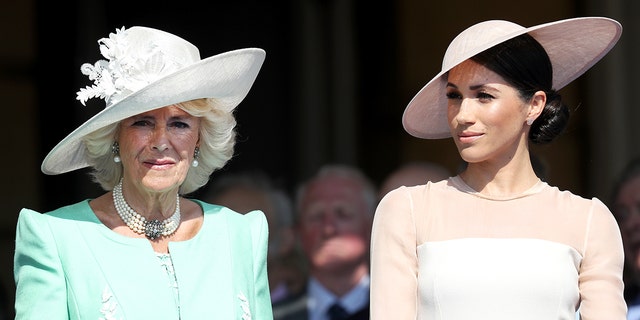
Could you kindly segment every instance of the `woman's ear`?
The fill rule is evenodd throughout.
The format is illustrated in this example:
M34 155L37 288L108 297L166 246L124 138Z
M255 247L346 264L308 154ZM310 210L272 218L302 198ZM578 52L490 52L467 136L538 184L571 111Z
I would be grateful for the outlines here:
M537 91L532 97L530 101L529 108L526 121L527 125L531 125L536 118L541 114L544 109L547 100L545 92L541 91Z

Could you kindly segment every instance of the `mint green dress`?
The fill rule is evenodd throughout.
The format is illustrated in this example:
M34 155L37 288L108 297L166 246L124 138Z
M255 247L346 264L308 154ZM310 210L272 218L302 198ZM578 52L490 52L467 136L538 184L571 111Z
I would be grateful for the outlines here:
M266 218L260 210L243 215L223 207L195 200L204 210L203 226L196 236L190 240L169 243L169 255L157 256L147 239L125 237L110 230L99 221L89 206L88 199L44 214L28 209L21 210L17 223L14 274L16 285L16 319L96 319L111 320L170 319L191 320L214 319L272 319L266 264L268 229Z

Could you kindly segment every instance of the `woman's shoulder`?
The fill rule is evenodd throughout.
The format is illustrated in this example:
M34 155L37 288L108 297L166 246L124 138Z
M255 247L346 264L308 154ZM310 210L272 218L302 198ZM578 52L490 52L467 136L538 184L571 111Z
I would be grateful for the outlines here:
M429 181L423 184L412 186L401 186L388 192L379 202L376 210L382 212L386 211L393 212L407 210L411 211L427 204L451 198L449 189L451 188L449 181L451 178L435 182Z
M54 218L76 218L84 216L86 217L90 216L91 210L88 199L82 201L60 207L57 208L50 211L45 211L43 212L32 209L26 208L21 209L18 217L31 217L35 219L39 218L43 219Z
M238 243L252 239L259 239L258 241L266 242L268 235L268 226L265 214L259 210L255 210L245 213L239 213L227 207L222 206L205 202L201 200L191 199L203 207L205 228L211 232L223 232L228 233L231 237L235 237L243 240Z
M261 210L254 210L247 213L240 213L229 208L221 205L213 204L197 199L190 199L202 207L203 212L205 216L205 220L211 218L217 218L224 219L229 221L243 224L248 222L254 224L262 221L266 221L266 217Z
M563 190L555 186L547 185L545 189L544 188L545 193L551 197L555 198L559 201L563 201L572 205L579 205L601 207L607 207L599 198L595 197L589 197L581 195L570 190Z
M79 234L77 231L80 223L84 226L91 225L97 225L97 218L93 215L87 199L80 202L58 208L54 210L42 213L38 211L26 208L22 209L18 217L16 231L17 232L16 241L21 242L17 239L28 239L32 242L37 239L43 243L54 238L60 237L73 238Z
M452 178L442 180L438 181L427 181L423 184L416 185L412 186L401 186L388 192L383 198L404 198L409 197L413 198L427 195L435 193L447 192L451 187L450 181Z

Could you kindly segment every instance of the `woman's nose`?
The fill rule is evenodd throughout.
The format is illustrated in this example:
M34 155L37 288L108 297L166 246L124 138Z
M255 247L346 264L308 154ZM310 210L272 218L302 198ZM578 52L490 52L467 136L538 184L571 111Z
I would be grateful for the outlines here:
M458 123L463 124L471 122L473 117L471 112L472 106L472 100L467 98L463 98L461 102L457 113L455 118Z
M163 151L169 148L169 145L167 137L166 130L162 127L157 127L153 132L152 148L157 150L159 151Z

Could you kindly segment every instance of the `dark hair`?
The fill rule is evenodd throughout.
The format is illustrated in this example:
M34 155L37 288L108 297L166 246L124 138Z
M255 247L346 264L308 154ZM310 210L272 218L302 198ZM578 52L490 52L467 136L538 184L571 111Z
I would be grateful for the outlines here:
M547 96L547 102L539 117L533 122L528 138L532 143L541 144L548 143L561 134L567 125L569 118L569 109L562 101L560 95L552 88L553 80L553 74L552 65L548 55L542 46L530 34L524 34L485 50L470 59L480 64L499 75L520 92L520 97L526 101L530 100L536 91L544 91Z

